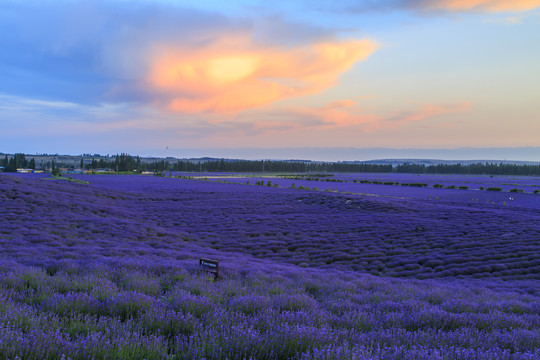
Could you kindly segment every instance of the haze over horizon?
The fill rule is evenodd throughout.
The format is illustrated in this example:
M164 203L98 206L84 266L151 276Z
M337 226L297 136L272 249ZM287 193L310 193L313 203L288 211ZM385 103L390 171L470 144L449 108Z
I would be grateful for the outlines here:
M339 148L281 148L277 149L265 148L242 148L172 149L171 148L150 150L146 152L130 151L94 152L76 153L57 151L42 152L38 151L24 153L31 159L33 155L64 156L78 157L113 156L122 153L126 153L132 156L140 156L144 158L163 158L192 159L211 158L218 159L269 160L289 160L335 162L346 161L396 161L403 160L403 162L457 162L508 162L513 163L530 162L540 164L540 147L502 148L466 148L444 149L416 149L408 148L404 149L380 148ZM0 155L11 154L0 151Z
M414 157L449 159L539 160L540 134L540 46L540 0L433 0L400 0L381 2L357 0L308 2L304 0L282 2L244 1L178 1L142 0L134 2L120 0L106 1L61 0L48 2L7 0L0 3L0 153L127 153L177 157L189 151L200 156L256 158L303 158L313 160L367 160L371 158Z
M376 148L319 148L308 147L304 148L281 148L277 149L265 148L219 148L197 149L168 149L154 150L144 155L152 157L195 158L201 158L205 157L216 158L258 160L264 159L275 160L300 160L323 161L363 161L393 159L405 159L455 161L469 161L473 160L484 161L530 161L540 163L540 147L504 148L458 148L452 149Z

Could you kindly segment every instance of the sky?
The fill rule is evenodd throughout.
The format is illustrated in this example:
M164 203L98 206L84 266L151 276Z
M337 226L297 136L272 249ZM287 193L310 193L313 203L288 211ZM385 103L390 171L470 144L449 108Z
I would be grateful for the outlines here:
M146 156L198 156L264 158L279 153L281 158L317 158L327 149L333 160L352 160L338 149L422 149L517 148L540 147L540 0L359 0L221 1L29 0L23 1L1 0L0 11L0 152L81 154L86 153L113 154L123 152ZM521 151L520 160L533 160Z

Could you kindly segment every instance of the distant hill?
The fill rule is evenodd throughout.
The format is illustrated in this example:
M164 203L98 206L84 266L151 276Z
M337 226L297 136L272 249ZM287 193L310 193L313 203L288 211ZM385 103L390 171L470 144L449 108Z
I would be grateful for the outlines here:
M301 159L316 161L334 162L341 161L370 161L380 159L432 159L468 161L479 161L476 159L485 159L490 162L511 161L527 161L540 162L540 146L530 146L528 147L506 147L478 148L468 147L444 149L393 148L345 147L333 148L317 147L273 148L220 148L198 149L187 148L169 149L165 151L157 149L151 153L160 156L175 156L181 158L197 158L206 157L214 159L218 158L255 160L268 159L274 160Z
M491 163L495 164L526 165L539 165L540 161L527 161L505 160L452 160L430 159L380 159L376 160L372 160L355 162L345 162L348 163L362 163L367 164L386 165L390 165L395 166L406 163L422 165L428 166L441 164L446 165L454 165L459 164L463 165L476 164L480 163L481 164Z
M38 154L36 155L25 155L27 161L34 160L36 170L48 170L56 166L62 169L80 169L83 164L86 169L112 169L118 171L166 171L245 172L351 172L377 172L446 173L458 173L506 175L540 175L540 161L504 160L451 160L427 158L392 158L357 161L320 161L295 159L277 160L264 159L252 160L209 157L192 158L158 157L141 157L125 154L113 155L88 154L76 155ZM10 158L12 154L0 154L0 165L8 170L8 163L4 160L6 156ZM17 168L28 166L28 162L23 159L20 164Z

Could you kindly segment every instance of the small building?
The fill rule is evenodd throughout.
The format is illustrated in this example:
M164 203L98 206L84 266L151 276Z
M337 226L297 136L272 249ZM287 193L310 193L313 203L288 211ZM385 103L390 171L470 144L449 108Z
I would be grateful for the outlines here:
M64 172L67 174L83 174L85 173L84 170L74 169L68 169L68 170Z

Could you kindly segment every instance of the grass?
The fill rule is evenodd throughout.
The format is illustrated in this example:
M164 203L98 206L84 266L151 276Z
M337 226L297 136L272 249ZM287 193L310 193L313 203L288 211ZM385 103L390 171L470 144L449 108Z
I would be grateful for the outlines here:
M90 184L88 183L90 182L77 179L74 179L70 177L69 178L58 176L59 177L53 176L54 177L46 178L40 178L43 180L62 180L75 183L84 184Z

